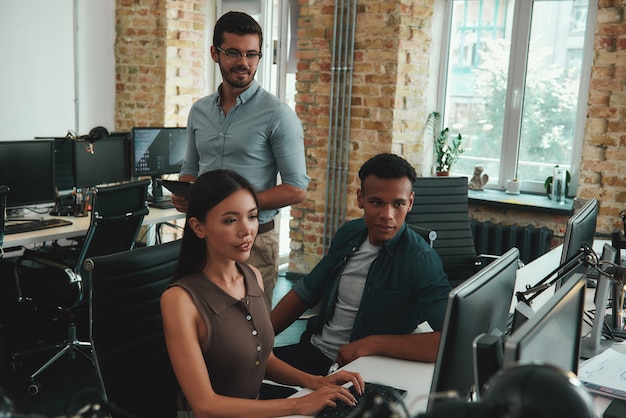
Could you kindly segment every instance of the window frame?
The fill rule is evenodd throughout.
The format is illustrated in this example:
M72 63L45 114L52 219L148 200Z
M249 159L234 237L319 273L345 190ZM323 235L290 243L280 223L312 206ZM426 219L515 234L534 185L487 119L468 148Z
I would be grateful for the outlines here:
M498 182L491 180L484 188L504 190L508 179L516 178L518 163L523 105L522 107L531 26L532 8L535 2L550 1L556 0L512 0L514 4L514 14L511 35L511 51L509 59L509 73L505 103L505 114L502 147L500 158L500 172L491 177ZM585 31L578 100L572 152L571 170L571 181L569 187L569 195L574 196L577 191L587 115L587 108L594 51L594 30L597 18L598 0L589 0ZM445 103L449 64L449 52L452 29L453 2L461 0L443 0L445 4L443 11L443 34L441 40L441 64L439 68L437 95L437 109L440 109L446 127ZM531 193L545 193L543 181L522 179L522 192Z

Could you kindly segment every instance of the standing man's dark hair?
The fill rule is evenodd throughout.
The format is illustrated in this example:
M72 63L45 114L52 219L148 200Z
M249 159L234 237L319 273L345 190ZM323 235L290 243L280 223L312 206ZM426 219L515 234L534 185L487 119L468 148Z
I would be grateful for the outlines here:
M257 21L247 14L241 12L231 11L226 13L218 19L214 28L213 39L213 46L220 47L224 42L224 38L223 34L226 32L241 35L248 35L246 34L258 35L261 49L263 45L263 37L262 30Z
M371 158L365 162L359 171L359 177L362 182L369 175L374 175L379 178L384 179L392 179L401 178L406 176L413 185L417 177L415 170L409 162L395 154L382 153Z

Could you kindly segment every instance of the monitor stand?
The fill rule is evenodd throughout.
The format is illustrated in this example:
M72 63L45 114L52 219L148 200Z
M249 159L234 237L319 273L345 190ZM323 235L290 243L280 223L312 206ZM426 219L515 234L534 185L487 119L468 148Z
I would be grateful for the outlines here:
M624 315L624 300L625 294L624 285L621 283L612 283L612 304L611 308L612 314L607 316L607 321L614 335L621 338L626 338L626 318Z
M620 317L618 321L622 322L621 316L623 300L623 287L616 284L612 281L596 267L595 269L599 272L595 291L594 300L595 307L592 329L589 336L583 337L581 341L581 358L587 359L601 353L613 345L614 341L609 338L602 339L603 329L612 321L611 316L605 315L610 291L612 290L613 294L618 294L617 299L620 300L620 309L612 312L618 312ZM603 248L602 257L602 261L613 261L617 255L616 249L606 243ZM612 335L619 336L619 328L616 333L614 330ZM608 328L613 329L614 327L609 324ZM621 297L620 296L620 288L622 288Z
M165 197L163 194L163 189L161 184L157 181L157 177L151 177L152 193L148 197L148 203L150 207L162 209L166 209L174 207L170 197Z

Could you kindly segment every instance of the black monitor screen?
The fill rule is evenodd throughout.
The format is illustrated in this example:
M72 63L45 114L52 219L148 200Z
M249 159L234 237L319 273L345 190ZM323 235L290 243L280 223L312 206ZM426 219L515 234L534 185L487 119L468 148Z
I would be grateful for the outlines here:
M577 373L579 360L586 282L584 274L577 272L570 272L568 278L548 301L530 318L505 341L504 348L503 366L507 367L519 362L536 362L548 364L558 367L566 371Z
M134 127L132 131L133 167L133 176L145 176L158 177L168 174L175 174L179 173L185 156L187 140L186 128L182 127L174 127L170 128L158 127Z
M569 219L567 223L560 263L562 265L576 255L581 247L582 243L586 243L592 247L594 239L598 212L598 203L595 198L591 198ZM562 277L557 283L557 288L563 281ZM559 272L559 277L563 274ZM581 269L585 267L581 265Z
M0 185L5 185L9 187L10 191L7 196L7 207L14 208L45 203L53 203L56 197L54 180L54 140L23 140L18 141L0 141Z
M90 146L89 142L83 141L74 141L75 182L77 187L90 187L98 185L127 181L130 180L130 168L129 164L130 158L128 133L118 133L112 134L95 142Z
M473 340L481 334L499 335L504 333L513 294L518 265L519 252L518 248L513 248L497 259L450 292L431 387L431 394L447 391L455 391L465 399L469 399L474 381L473 356ZM427 406L430 411L440 400L432 396Z

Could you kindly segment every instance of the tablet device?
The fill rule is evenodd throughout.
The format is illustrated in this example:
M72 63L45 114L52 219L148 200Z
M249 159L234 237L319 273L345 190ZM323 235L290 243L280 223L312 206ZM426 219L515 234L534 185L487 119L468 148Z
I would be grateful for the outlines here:
M157 179L157 184L161 185L169 190L172 194L184 197L188 199L190 195L191 188L193 184L193 182L180 181L160 179Z

